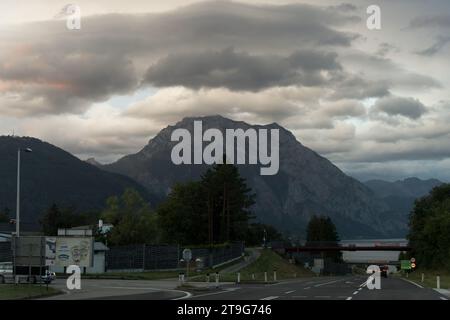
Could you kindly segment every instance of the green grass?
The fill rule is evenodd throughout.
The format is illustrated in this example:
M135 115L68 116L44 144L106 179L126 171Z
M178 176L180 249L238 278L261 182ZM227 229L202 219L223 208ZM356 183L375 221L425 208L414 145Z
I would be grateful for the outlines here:
M274 281L274 270L277 274L277 280L292 279L298 277L311 277L315 275L308 270L290 263L272 250L268 249L261 250L261 256L255 261L240 271L241 277L241 282L262 282L265 280L264 273L267 272L267 279L269 282ZM220 274L220 282L233 282L237 281L237 273L231 274ZM196 281L206 281L206 276L199 276L192 280ZM214 281L214 275L213 273L209 281Z
M409 274L407 279L415 282L426 287L435 288L437 284L436 277L438 275L440 275L440 285L441 289L450 289L450 271L445 271L421 270L419 269ZM424 273L424 282L421 282L421 274ZM404 279L407 277L403 275Z
M45 285L39 286L41 285L22 284L18 285L10 284L0 284L0 300L21 299L27 299L53 295L60 293L58 290L50 287L47 289Z

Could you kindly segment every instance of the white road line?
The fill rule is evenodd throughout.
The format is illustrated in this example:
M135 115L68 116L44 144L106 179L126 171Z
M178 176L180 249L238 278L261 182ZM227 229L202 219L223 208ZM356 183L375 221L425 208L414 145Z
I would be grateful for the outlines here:
M294 290L290 291L285 292L285 294L290 294L296 291Z
M353 291L353 295L355 295L360 291L355 291L354 293Z
M305 287L304 290L307 290L311 288L312 287Z
M440 297L441 300L448 300L448 299L444 297Z
M140 290L161 291L171 291L169 290L156 288L138 287L132 287L114 286L97 286L98 288L107 289L116 289L133 290Z
M187 296L179 298L173 299L174 300L181 300L186 299L190 297L194 297L194 298L207 296L221 294L231 292L229 291L219 291L221 292L216 292L204 294L197 295L193 296L191 293L191 295L187 297Z
M328 282L315 285L314 286L314 287L318 287L334 283L341 281L343 280L341 279L342 280L337 280Z
M331 298L331 296L313 296L316 298Z
M360 291L364 288L359 288L358 291Z
M190 292L189 292L181 290L169 289L156 288L142 287L133 287L113 286L97 286L98 288L105 289L112 289L133 290L138 290L153 291L162 292L160 291L171 292L182 293L185 295L184 296L172 299L173 300L178 300L187 299L193 296Z
M352 300L352 297L350 296L349 298L348 296L346 300Z
M302 296L294 295L296 296L292 296L292 298L307 298L307 296Z
M262 300L273 300L279 298L279 296L270 296L265 298L259 299Z
M424 287L412 281L402 278L401 279L403 280L420 288L423 289Z

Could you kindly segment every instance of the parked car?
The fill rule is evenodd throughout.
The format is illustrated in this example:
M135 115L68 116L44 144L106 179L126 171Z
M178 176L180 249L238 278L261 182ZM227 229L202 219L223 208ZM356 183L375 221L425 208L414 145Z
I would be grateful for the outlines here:
M6 279L13 276L13 264L10 262L1 262L0 265L0 284L2 284L6 282Z
M387 278L389 269L390 268L386 265L382 266L380 266L380 270L381 276Z
M52 272L47 269L43 269L42 272L43 272L41 276L35 270L30 277L26 271L28 270L18 268L15 270L19 270L19 273L17 275L18 279L16 280L20 282L25 279L28 283L37 283L41 282L42 283L49 284L56 279L56 273ZM3 284L7 282L14 283L14 277L13 266L12 262L0 262L0 284ZM34 266L33 269L36 269Z

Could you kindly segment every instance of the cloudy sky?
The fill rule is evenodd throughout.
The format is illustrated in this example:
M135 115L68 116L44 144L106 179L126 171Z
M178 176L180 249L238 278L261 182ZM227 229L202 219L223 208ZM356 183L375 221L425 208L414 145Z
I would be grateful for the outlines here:
M82 158L94 157L101 162L111 162L126 154L137 152L162 128L187 116L217 114L255 124L277 122L293 132L302 143L330 159L346 172L360 179L379 178L391 180L413 176L450 181L450 2L446 0L349 1L315 0L294 1L258 0L237 1L151 0L78 0L74 2L81 10L81 30L69 30L63 17L58 15L69 2L59 0L1 0L0 5L0 133L33 136L57 145ZM366 9L372 3L381 7L381 30L368 30Z

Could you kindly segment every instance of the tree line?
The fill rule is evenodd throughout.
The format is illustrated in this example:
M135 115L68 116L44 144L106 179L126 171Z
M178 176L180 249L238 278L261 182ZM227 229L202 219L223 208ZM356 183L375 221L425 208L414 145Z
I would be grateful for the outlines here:
M122 245L142 243L173 243L195 245L211 245L235 241L245 241L247 245L260 245L264 236L271 240L282 240L282 236L274 227L256 222L250 208L254 203L255 195L240 175L237 167L230 164L217 164L208 169L201 177L199 181L191 181L174 185L165 201L154 210L135 189L126 189L122 195L108 198L104 209L98 212L91 212L83 214L76 213L75 208L60 208L55 204L48 209L40 220L43 232L47 235L56 235L58 228L66 228L83 225L95 225L99 219L114 226L107 234L97 233L96 238L111 245Z
M429 195L416 200L412 211L409 218L409 224L410 230L407 237L412 248L410 256L415 258L418 266L431 269L444 270L450 268L450 184L444 184L434 188Z

